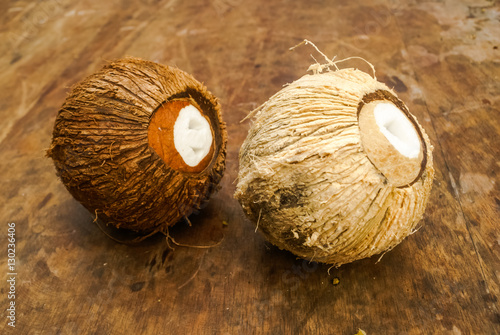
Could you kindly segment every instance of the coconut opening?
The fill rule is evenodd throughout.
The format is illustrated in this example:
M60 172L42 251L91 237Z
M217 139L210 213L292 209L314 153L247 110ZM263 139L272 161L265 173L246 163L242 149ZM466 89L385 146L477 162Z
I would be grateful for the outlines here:
M390 143L403 155L409 158L415 158L419 155L421 144L417 133L413 125L403 112L401 110L391 103L378 103L374 109L374 114L376 122L380 129L380 130Z
M208 166L213 156L214 150L213 130L208 119L192 101L188 100L174 100L163 104L154 114L150 122L148 133L148 140L150 146L171 168L185 172L201 172Z
M209 122L203 117L198 109L192 105L188 105L180 110L179 114L175 122L173 131L174 137L174 144L181 157L187 165L193 167L198 165L209 153L212 145L212 134Z
M422 169L424 155L421 135L416 130L417 125L409 119L409 116L396 105L386 100L376 100L363 105L359 113L359 122L361 142L363 148L372 164L382 173L391 184L397 187L403 187L412 184L419 176Z

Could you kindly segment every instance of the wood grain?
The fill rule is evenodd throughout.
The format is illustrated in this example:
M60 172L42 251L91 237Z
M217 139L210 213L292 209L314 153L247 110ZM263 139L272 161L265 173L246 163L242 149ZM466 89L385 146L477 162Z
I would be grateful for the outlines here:
M198 0L85 1L49 0L36 2L11 0L0 2L0 205L0 245L7 245L7 222L16 222L16 329L9 327L4 316L0 322L0 334L355 334L360 327L369 334L500 334L500 83L500 7L497 1L410 1L376 0L369 2ZM427 211L419 231L382 257L362 260L328 271L328 266L303 261L266 243L244 215L233 195L238 166L237 153L250 125L239 121L283 86L305 74L309 65L322 57L309 47L287 50L306 38L312 41L329 57L361 56L375 65L378 79L393 87L428 133L433 144L436 178ZM227 169L219 191L203 209L178 224L168 232L178 244L211 247L199 248L180 246L160 235L134 246L115 243L98 230L89 213L70 196L56 176L52 162L43 155L49 144L54 119L70 87L110 60L129 55L179 67L204 83L220 99L229 135ZM0 254L0 307L9 306L6 246ZM370 71L361 60L343 64Z

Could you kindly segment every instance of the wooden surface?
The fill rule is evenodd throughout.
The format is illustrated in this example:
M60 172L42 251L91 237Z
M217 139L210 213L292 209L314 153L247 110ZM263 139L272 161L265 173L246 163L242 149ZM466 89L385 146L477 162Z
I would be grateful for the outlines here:
M6 312L1 313L0 334L355 334L360 327L369 334L500 334L500 23L500 5L495 1L357 1L129 0L93 1L47 0L43 1L1 1L0 6L0 262L0 306L3 311L8 307L7 223L16 223L16 329L7 326ZM395 89L426 129L434 145L434 157L437 176L421 229L378 261L378 256L327 271L329 266L305 262L266 243L243 214L233 195L238 166L237 155L250 123L239 121L283 86L303 75L314 58L321 58L310 46L287 51L306 37L331 57L362 56L375 65L379 79ZM220 191L199 214L191 216L192 228L182 221L170 232L177 242L192 245L216 245L210 248L168 247L165 238L159 235L136 246L119 245L106 237L92 221L91 215L71 197L57 178L51 161L44 157L56 114L71 86L98 69L108 60L129 55L176 66L192 74L220 98L229 134L227 168ZM369 71L361 61L347 64Z

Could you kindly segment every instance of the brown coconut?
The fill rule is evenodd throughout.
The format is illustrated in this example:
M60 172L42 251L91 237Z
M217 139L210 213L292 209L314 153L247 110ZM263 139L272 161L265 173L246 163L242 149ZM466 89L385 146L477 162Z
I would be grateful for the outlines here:
M390 250L415 230L423 215L433 181L432 147L424 130L392 90L366 73L355 69L343 69L304 76L285 87L254 111L253 123L240 151L238 183L235 195L247 215L270 242L303 258L333 264L337 266ZM405 151L400 152L382 132L384 127L405 138L405 131L413 134L413 154L408 158ZM381 129L374 117L376 108L390 111L408 128L400 129L398 123L390 124L390 119Z
M218 100L199 82L190 75L178 69L135 58L126 58L110 63L78 84L74 86L58 113L54 126L52 144L47 154L53 159L58 175L68 190L78 201L101 221L111 226L145 233L163 231L196 209L216 190L225 168L226 146L227 136ZM182 112L188 109L203 124L204 134L201 143L205 151L200 159L187 164L176 148L189 142L190 124L185 122L183 133L178 131L174 141L174 130Z

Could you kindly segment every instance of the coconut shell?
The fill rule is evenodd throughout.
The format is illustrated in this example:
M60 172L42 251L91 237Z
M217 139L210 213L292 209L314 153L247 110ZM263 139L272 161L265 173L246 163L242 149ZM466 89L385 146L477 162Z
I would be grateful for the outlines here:
M253 123L240 151L239 160L240 166L235 196L239 201L247 215L270 242L303 258L333 264L337 266L390 250L416 229L418 223L422 218L431 189L434 174L432 156L432 147L424 130L393 91L364 72L353 69L343 69L335 71L306 75L285 87L254 111ZM422 162L412 182L401 185L386 177L369 159L361 138L358 116L360 110L364 105L377 100L394 103L413 122L422 141ZM396 176L403 175L404 171L393 169ZM389 154L386 161L391 161Z
M216 189L224 171L225 165L227 134L222 120L219 102L204 86L190 75L178 69L135 58L126 58L111 63L73 87L56 118L51 146L47 153L53 160L59 177L71 194L86 208L100 220L114 227L128 229L139 232L149 232L162 231L201 206ZM211 124L214 143L211 158L202 171L194 172L173 168L165 158L166 154L153 149L148 138L148 127L155 112L173 100L194 104Z

